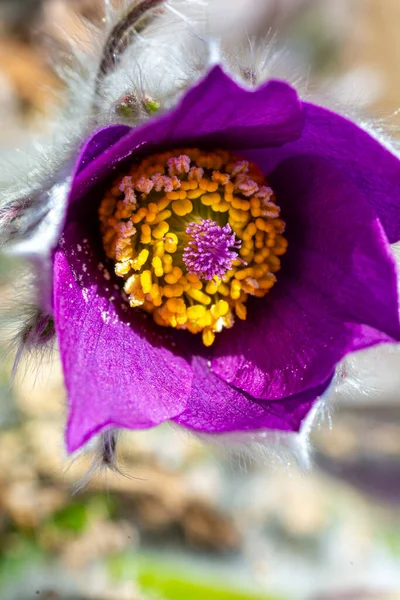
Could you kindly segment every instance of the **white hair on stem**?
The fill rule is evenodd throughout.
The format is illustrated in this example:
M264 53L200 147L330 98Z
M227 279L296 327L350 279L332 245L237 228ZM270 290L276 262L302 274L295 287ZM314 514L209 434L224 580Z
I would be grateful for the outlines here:
M142 478L132 476L125 468L118 455L118 441L122 432L114 428L109 428L99 434L93 439L71 459L64 472L68 472L71 467L84 456L88 455L92 457L91 463L86 472L77 482L73 487L73 493L78 494L90 485L91 480L104 477L106 486L108 489L108 476L111 475L118 477L122 477L133 480L141 480Z
M308 471L312 466L312 455L313 449L310 437L312 429L326 417L327 405L327 395L316 398L315 404L302 423L299 432L289 432L265 430L256 431L240 432L213 435L199 434L197 438L217 447L231 457L234 451L234 460L242 467L251 464L268 464L268 466L285 467L290 467L295 463L302 471ZM334 381L330 386L335 386Z
M314 463L312 435L320 426L333 428L335 409L343 405L357 405L380 400L386 396L391 397L398 389L400 382L399 368L400 362L400 349L398 344L386 344L348 355L338 366L329 388L315 402L314 406L302 423L298 433L265 430L211 435L199 434L198 438L214 446L230 457L236 464L245 469L251 465L265 465L278 468L290 468L294 465L305 473L312 468Z

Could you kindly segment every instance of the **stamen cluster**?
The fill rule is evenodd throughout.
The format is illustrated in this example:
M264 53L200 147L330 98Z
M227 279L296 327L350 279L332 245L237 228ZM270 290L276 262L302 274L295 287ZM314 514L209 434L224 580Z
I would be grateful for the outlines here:
M244 320L247 316L245 303L250 295L261 298L267 294L276 281L275 273L280 269L280 257L287 250L287 241L282 235L286 224L279 218L280 210L276 204L274 194L257 166L222 150L206 152L196 149L179 149L150 156L130 168L129 172L118 177L101 202L99 212L103 245L107 255L115 264L115 275L124 279L124 290L132 307L140 307L151 314L158 325L190 330L193 334L201 332L204 345L209 346L214 342L216 332L233 325L235 316Z

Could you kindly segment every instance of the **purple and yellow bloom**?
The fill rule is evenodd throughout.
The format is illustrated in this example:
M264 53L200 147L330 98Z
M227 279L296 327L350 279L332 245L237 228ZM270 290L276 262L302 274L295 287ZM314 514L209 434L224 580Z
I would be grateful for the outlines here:
M70 188L68 205L53 258L53 310L69 401L67 448L73 453L96 434L109 428L147 429L168 420L195 431L213 434L264 429L297 431L318 397L329 387L337 365L348 353L382 343L400 340L399 304L396 267L390 245L400 240L400 161L393 153L360 127L335 113L303 101L289 84L273 79L255 90L245 89L228 76L220 66L216 66L172 108L135 128L115 124L99 130L86 142L77 161Z

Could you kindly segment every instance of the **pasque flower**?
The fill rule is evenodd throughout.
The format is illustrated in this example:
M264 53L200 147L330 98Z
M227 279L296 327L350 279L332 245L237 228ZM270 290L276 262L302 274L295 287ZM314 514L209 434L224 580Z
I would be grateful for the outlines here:
M73 173L52 256L52 307L69 401L67 450L75 451L95 434L110 428L148 428L169 420L194 431L210 433L271 429L297 431L318 397L328 388L338 364L348 353L377 344L400 340L400 329L396 266L390 245L400 239L400 161L390 150L347 118L301 100L293 87L283 81L271 80L256 89L245 88L219 65L211 67L171 109L159 112L137 127L115 124L96 131L83 145Z
M386 148L351 122L327 110L300 101L294 89L281 81L270 81L256 90L247 90L237 84L217 65L170 111L137 128L111 126L98 131L84 144L71 185L68 212L54 260L54 313L70 406L67 440L69 449L74 451L94 434L107 427L146 428L168 420L198 431L214 433L264 428L297 430L317 397L328 387L338 362L351 351L400 338L396 269L389 243L399 240L400 162Z

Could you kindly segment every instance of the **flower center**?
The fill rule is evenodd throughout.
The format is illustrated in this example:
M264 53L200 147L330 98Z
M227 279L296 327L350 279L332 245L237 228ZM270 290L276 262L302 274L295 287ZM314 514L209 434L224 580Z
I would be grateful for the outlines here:
M158 325L188 330L193 333L201 333L204 344L209 347L215 339L215 333L226 327L233 327L235 316L245 321L247 314L246 305L249 295L260 298L266 295L276 281L275 273L280 269L280 257L287 250L287 241L282 235L286 224L279 218L280 210L276 204L273 191L256 165L222 150L206 152L196 149L183 149L152 155L130 168L129 172L121 175L107 192L98 208L104 249L107 255L115 264L115 273L124 280L124 290L132 307L140 307L151 314Z

